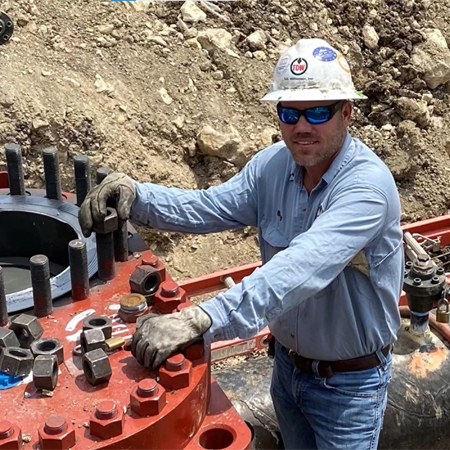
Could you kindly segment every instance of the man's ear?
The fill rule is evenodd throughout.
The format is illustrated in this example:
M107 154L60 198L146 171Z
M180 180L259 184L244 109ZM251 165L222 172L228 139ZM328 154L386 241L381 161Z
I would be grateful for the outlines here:
M347 126L350 124L352 117L353 106L351 102L350 101L346 101L342 107L341 110L342 110L342 114L345 125Z

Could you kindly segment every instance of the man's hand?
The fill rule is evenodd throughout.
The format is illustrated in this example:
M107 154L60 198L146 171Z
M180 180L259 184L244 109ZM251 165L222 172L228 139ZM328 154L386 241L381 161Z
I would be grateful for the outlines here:
M193 343L199 338L209 329L212 323L210 316L198 306L190 306L176 313L162 315L150 314L139 318L136 325L137 329L130 344L126 345L125 349L130 350L140 364L148 368L155 369L161 365L165 360L173 354L179 352Z
M85 237L89 237L92 231L95 222L102 222L106 216L108 200L115 200L118 217L122 220L127 220L130 214L131 206L136 196L135 187L132 179L121 173L111 173L98 185L89 192L81 206L79 212L79 222L83 233Z

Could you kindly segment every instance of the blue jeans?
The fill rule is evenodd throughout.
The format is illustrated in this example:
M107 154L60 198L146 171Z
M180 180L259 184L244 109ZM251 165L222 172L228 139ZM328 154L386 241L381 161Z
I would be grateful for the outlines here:
M302 373L292 364L286 350L277 343L276 347L271 389L271 394L285 449L300 449L309 450L314 449L327 450L331 449L374 450L377 446L387 400L387 389L391 376L392 355L386 357L379 351L380 365L374 368L357 372L339 372L328 378Z

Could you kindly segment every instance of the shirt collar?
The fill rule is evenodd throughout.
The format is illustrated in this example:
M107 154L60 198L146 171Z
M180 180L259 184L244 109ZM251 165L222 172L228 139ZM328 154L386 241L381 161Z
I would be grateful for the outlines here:
M352 146L352 138L347 131L343 146L333 161L326 173L323 175L322 180L326 182L328 186L334 178L348 162L353 156L354 150L354 146Z

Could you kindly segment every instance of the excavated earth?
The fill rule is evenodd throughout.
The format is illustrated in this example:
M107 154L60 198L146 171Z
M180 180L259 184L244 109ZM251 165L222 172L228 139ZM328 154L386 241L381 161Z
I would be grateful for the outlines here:
M426 0L309 0L284 2L261 0L208 2L122 2L82 0L13 0L0 2L0 11L8 14L15 23L15 33L7 44L0 46L0 145L15 141L23 147L26 186L43 187L42 148L57 146L65 191L73 191L73 157L82 154L90 156L93 173L100 166L108 166L140 180L188 189L205 188L225 181L237 173L253 154L280 138L273 106L259 103L269 86L275 62L287 47L301 37L323 37L345 54L352 68L356 86L365 92L370 99L356 103L351 132L369 145L387 164L395 177L402 200L404 223L448 213L450 199L449 136L450 52L448 48L450 15L449 3ZM255 230L248 227L243 230L199 236L141 230L152 248L168 265L175 278L182 279L258 260L259 256ZM0 170L5 170L5 159L0 155Z

